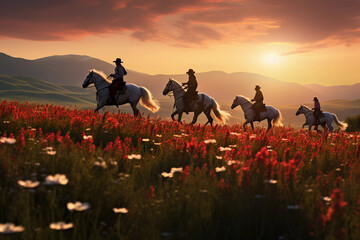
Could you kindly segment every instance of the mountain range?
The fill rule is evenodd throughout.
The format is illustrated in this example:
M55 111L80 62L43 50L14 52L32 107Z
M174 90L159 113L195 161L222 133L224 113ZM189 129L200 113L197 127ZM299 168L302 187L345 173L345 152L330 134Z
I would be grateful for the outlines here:
M360 83L352 85L334 86L329 87L314 84L310 85L303 85L296 83L286 82L264 76L258 74L242 72L232 73L227 73L219 71L196 73L197 79L199 84L198 91L206 93L214 98L219 102L231 102L235 95L242 95L250 97L254 96L254 85L261 85L266 104L275 105L300 104L306 102L311 102L313 97L316 96L322 101L335 99L340 99L351 100L359 98L360 87ZM87 74L90 69L97 69L109 74L113 72L115 66L102 60L87 56L73 55L53 56L32 60L12 57L0 52L0 74L4 75L0 87L4 90L2 84L7 81L11 81L11 77L30 78L44 81L43 84L54 84L67 90L77 92L76 96L85 90L80 88ZM127 69L128 74L125 79L128 82L147 87L153 94L155 98L164 99L162 92L169 78L175 79L181 82L187 81L186 69L184 69L184 74L164 75L166 74L151 75ZM26 85L22 85L23 90L26 91ZM68 91L62 93L71 95ZM18 91L22 88L18 86Z

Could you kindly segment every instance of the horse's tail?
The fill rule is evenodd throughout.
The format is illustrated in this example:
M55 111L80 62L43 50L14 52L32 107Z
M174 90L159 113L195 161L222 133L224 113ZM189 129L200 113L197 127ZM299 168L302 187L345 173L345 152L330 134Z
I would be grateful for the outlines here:
M150 111L154 113L158 111L160 108L158 101L154 100L151 93L148 89L144 87L140 87L141 93L140 103L142 106L146 108Z
M220 109L220 105L213 99L211 99L212 103L212 109L215 115L216 119L220 121L223 124L225 124L229 119L231 115L227 112Z
M335 114L331 114L333 115L333 118L337 126L339 126L340 129L345 130L346 130L346 129L348 126L348 124L344 122L338 120L337 116Z
M275 126L283 126L282 121L282 117L281 113L277 108L276 111L276 115L273 122Z

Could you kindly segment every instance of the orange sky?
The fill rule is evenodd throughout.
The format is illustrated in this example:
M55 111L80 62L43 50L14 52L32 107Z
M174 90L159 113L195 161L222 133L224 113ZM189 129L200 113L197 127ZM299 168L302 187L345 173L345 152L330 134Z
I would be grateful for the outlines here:
M253 72L286 81L297 82L302 84L315 83L326 85L351 84L360 82L360 53L360 2L355 0L234 0L119 0L70 0L57 1L35 0L31 1L21 0L8 3L0 3L0 51L12 56L32 59L52 55L75 54L88 55L110 62L117 57L121 57L127 68L141 72L152 74L172 74L185 73L189 67L198 72L217 70L228 72Z

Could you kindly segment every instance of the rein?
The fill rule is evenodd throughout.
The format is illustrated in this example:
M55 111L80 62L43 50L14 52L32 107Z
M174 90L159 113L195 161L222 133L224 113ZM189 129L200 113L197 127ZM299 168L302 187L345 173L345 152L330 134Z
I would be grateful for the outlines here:
M168 96L171 97L175 95L174 92L175 90L177 91L181 89L183 90L184 89L180 87L179 89L174 89L170 90L170 93L172 90L173 93L170 95L169 93ZM183 97L181 96L180 96L175 99L174 100L175 102L179 100L179 99ZM172 80L171 83L171 87L173 83L173 82Z

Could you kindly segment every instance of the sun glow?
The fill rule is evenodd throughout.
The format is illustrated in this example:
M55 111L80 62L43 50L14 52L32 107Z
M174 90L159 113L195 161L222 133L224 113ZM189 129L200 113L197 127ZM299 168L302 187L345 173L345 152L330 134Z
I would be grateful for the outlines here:
M280 56L278 54L274 53L270 53L263 57L264 62L265 62L269 64L276 64L280 62Z

